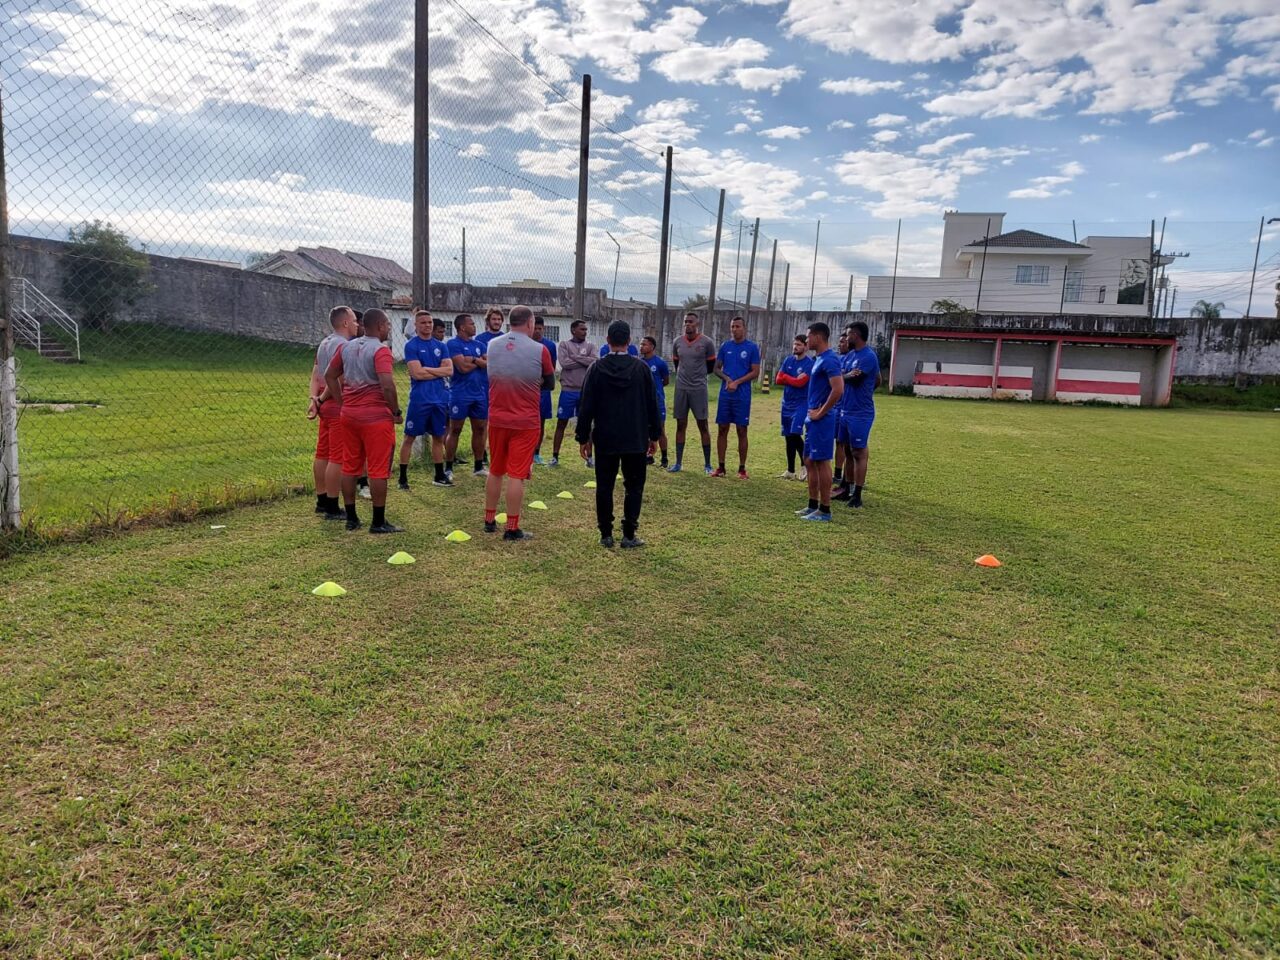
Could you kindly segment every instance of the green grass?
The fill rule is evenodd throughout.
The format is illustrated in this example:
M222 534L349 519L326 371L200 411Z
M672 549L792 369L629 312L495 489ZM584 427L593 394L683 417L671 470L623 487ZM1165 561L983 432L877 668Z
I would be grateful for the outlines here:
M1230 385L1210 385L1174 384L1171 404L1177 407L1213 407L1224 409L1259 411L1271 411L1280 410L1280 382L1263 382L1240 390Z
M793 520L800 485L765 478L780 468L774 397L757 402L752 482L653 475L638 555L598 549L581 465L537 472L532 490L552 508L527 514L534 543L503 546L479 533L479 484L438 491L418 472L412 494L393 493L390 514L411 530L392 542L323 525L304 498L233 511L217 522L172 526L30 552L7 562L0 592L0 955L124 957L1269 957L1280 945L1280 522L1280 418L1223 412L1084 409L885 398L879 405L867 509L824 527ZM309 595L326 578L351 591L336 601ZM387 566L394 548L416 554L416 566ZM1006 564L993 572L971 562L990 550ZM476 534L465 546L441 539L454 526Z

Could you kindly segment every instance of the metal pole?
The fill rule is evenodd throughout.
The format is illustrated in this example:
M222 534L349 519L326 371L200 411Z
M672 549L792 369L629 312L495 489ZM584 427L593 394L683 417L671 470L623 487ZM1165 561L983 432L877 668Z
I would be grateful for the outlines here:
M811 277L811 285L809 297L809 311L812 312L813 306L814 286L816 282L816 266L818 255L820 234L821 220L819 219L816 226L813 266Z
M854 278L854 274L850 275L848 292L846 304L846 313L850 312L852 305L852 297Z
M1251 312L1252 299L1260 250L1260 246L1265 224L1265 214L1260 220L1259 230L1257 242L1255 249L1255 257L1252 274L1247 307L1245 314L1246 319L1250 316Z
M893 314L896 296L896 278L898 269L900 245L901 225L901 218L899 218L897 225L897 238L895 242L895 256L893 274L891 286L891 298L890 302L889 313Z
M785 314L788 310L788 304L789 276L790 264L788 260L785 266L783 291L782 300L782 309Z
M1150 229L1148 275L1145 284L1146 302L1149 318L1154 317L1154 296L1155 248L1155 228L1154 217L1150 222Z
M661 232L657 303L656 308L656 332L660 343L666 343L666 332L667 258L668 237L670 226L671 188L672 174L673 148L668 146L666 153L665 178Z
M614 242L617 249L615 260L615 268L612 287L611 299L616 301L616 287L620 261L620 257L621 249L620 244L608 230L606 234L612 242Z
M722 188L720 192L710 282L708 302L707 329L714 329L715 317L716 292L725 200L727 192Z
M736 313L738 305L737 297L740 273L741 249L742 245L743 221L740 220L739 227L739 233L737 251L735 265L735 277L733 301L733 308Z
M1067 283L1067 278L1069 270L1069 263L1064 265L1064 274L1060 299L1060 304L1059 315L1060 317L1064 314L1065 298L1065 291Z
M428 97L429 77L429 61L428 0L415 0L414 95L412 230L412 253L413 299L418 308L430 309L429 248L430 221L429 204L429 107Z
M777 238L773 242L765 306L765 314L761 342L765 343L765 348L769 350L769 339L772 322L772 300L777 252Z
M582 96L579 155L579 181L578 185L573 314L575 319L584 319L585 269L588 202L588 180L590 141L591 93L592 80L590 74L584 74L582 84Z
M2 95L0 97L0 529L17 529L21 522L18 448L18 422L15 354L11 318L12 305L9 301L9 269L10 241L8 227L6 172L5 168Z
M462 278L462 284L465 286L467 282L466 265L466 228L462 226L461 270Z
M1176 306L1176 301L1178 289L1175 285L1172 290L1171 301L1169 307L1168 316L1172 319Z
M748 280L746 290L744 318L749 326L750 323L751 299L757 250L760 219L756 218L753 229L753 239L749 265Z
M975 314L980 313L980 301L985 271L985 260L986 260L991 218L988 218L987 222L986 231L984 235L984 243L983 256L980 271L980 277L975 306Z

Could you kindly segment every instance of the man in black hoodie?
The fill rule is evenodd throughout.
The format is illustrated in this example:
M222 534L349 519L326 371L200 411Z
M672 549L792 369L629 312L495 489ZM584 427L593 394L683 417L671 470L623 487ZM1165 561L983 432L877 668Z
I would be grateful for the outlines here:
M646 478L647 458L652 456L662 429L654 383L649 369L643 362L627 353L630 342L630 327L626 322L616 321L608 327L607 338L610 354L589 367L582 389L575 438L581 446L584 460L594 444L597 518L602 547L613 548L613 493L619 468L623 474L624 499L621 546L626 549L642 547L645 543L636 536Z

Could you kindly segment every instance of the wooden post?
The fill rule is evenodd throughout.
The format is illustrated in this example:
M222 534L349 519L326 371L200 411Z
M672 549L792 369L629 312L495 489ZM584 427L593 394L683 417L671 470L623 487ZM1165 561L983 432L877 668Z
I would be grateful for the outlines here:
M665 176L660 247L658 286L655 323L656 331L649 334L656 335L660 344L668 341L666 323L667 267L670 220L673 147L668 146L666 153Z
M430 310L431 304L429 269L429 105L428 101L429 67L428 0L415 0L414 93L412 214L412 255L413 297L415 306Z
M585 269L588 200L588 184L590 133L591 93L592 82L590 75L583 75L579 156L579 176L577 209L573 318L584 319Z

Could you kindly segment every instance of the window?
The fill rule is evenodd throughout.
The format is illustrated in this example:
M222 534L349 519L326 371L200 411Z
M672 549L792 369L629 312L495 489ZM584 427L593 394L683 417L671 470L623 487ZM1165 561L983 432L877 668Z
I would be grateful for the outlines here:
M1083 270L1069 270L1067 273L1064 295L1065 302L1077 303L1082 301L1084 272Z
M553 342L558 344L561 340L560 333L560 326L555 324L544 324L544 337Z
M1015 284L1034 284L1043 285L1048 283L1049 277L1049 267L1045 265L1020 265L1016 266Z

